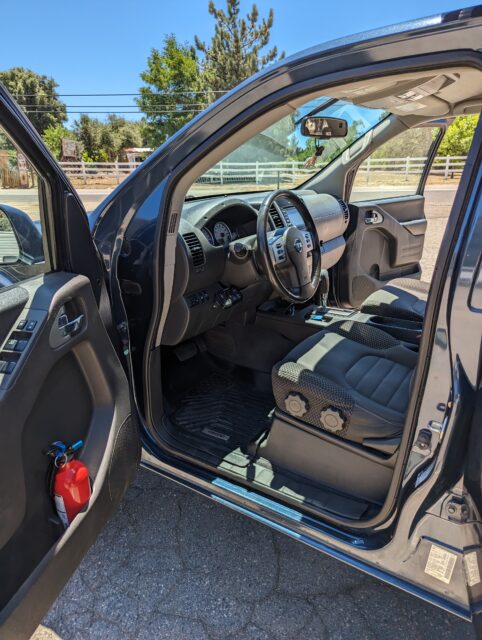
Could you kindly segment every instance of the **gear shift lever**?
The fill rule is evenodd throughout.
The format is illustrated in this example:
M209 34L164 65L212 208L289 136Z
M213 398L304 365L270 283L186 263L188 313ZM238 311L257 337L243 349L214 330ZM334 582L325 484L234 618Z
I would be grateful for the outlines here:
M322 269L320 275L320 281L316 297L316 303L319 307L322 314L324 314L327 312L328 304L328 296L330 283L329 280L328 272L326 269Z

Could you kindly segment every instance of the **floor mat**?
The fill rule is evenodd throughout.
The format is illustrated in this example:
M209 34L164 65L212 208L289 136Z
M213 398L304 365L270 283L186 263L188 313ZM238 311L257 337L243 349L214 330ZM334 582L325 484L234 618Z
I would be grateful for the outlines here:
M198 454L206 454L211 464L213 456L218 462L228 457L232 464L246 465L249 461L244 455L248 444L261 436L270 426L269 414L274 406L274 400L271 393L260 391L251 384L229 374L221 374L217 372L209 375L176 401L177 408L171 416L171 420L177 428L175 437L183 440L184 445L195 448Z

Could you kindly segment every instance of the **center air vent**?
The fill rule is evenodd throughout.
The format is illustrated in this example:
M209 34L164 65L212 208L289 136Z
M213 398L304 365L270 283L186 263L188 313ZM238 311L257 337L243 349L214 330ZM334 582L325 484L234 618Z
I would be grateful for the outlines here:
M275 227L276 228L284 228L285 225L283 220L279 211L274 204L269 208L269 213Z
M192 258L193 266L198 270L204 266L205 262L205 257L203 249L199 239L194 232L190 232L182 235L187 246Z
M348 206L346 202L340 198L337 198L338 201L342 209L343 213L343 218L345 223L348 223L349 219L349 210Z

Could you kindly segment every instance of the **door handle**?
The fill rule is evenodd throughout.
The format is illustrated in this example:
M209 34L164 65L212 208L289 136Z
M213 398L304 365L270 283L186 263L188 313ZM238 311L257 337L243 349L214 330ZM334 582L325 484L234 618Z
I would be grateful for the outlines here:
M379 224L383 221L384 217L379 212L372 210L365 213L365 224L373 225L374 224Z
M68 320L67 314L62 314L58 320L58 324L60 332L63 337L69 337L75 335L81 328L83 324L84 318L83 314L72 320Z

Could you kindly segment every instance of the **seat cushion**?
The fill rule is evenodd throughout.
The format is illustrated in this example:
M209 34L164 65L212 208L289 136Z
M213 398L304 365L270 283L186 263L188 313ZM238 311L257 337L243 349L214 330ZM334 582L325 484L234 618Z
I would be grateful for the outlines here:
M368 296L361 306L361 311L368 314L411 320L423 321L430 284L421 281L409 278L399 278L391 281L382 288Z
M315 427L359 443L368 438L389 438L398 436L402 431L409 398L411 378L417 361L417 354L380 329L359 322L341 321L333 324L327 329L303 341L273 368L272 378L274 395L279 409Z

